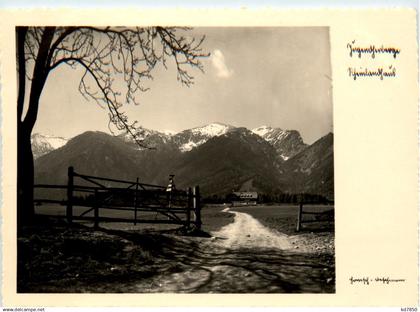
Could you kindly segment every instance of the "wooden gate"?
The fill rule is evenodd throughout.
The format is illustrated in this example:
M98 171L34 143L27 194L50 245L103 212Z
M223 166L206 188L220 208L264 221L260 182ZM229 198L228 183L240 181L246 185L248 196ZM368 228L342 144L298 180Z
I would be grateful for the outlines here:
M97 228L100 222L121 222L144 223L178 224L189 228L193 226L200 230L201 226L201 211L199 186L197 186L183 190L178 190L164 186L140 183L138 178L134 181L127 181L86 175L75 172L73 167L68 167L68 185L51 185L41 184L35 185L33 189L61 189L66 191L66 200L57 200L49 198L40 198L34 199L35 203L56 203L66 206L65 216L69 224L76 220L92 220ZM105 211L113 211L126 212L125 217L107 216ZM165 217L161 219L140 216L142 212L153 213ZM76 208L86 207L81 213L76 213ZM132 215L131 219L126 217L127 213Z

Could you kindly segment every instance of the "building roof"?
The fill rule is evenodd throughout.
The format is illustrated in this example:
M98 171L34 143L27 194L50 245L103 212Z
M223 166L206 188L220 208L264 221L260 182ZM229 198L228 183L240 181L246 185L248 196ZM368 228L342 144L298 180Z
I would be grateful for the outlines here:
M234 192L232 193L242 199L256 199L258 198L258 194L259 193L251 191L253 192Z

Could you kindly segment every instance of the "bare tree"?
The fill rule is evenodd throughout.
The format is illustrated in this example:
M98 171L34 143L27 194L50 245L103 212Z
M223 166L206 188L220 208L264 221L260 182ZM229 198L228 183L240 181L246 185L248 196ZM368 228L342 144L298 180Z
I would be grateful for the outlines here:
M40 96L50 73L62 65L84 69L79 84L79 90L84 97L92 99L108 110L110 122L119 130L123 130L130 134L139 145L144 146L137 130L137 121L130 122L122 109L125 104L138 104L141 93L147 91L144 82L148 79L152 79L152 73L158 62L166 68L171 61L177 69L177 78L182 85L190 86L193 82L193 76L189 74L188 67L204 70L200 59L209 55L201 50L204 37L197 39L188 35L189 28L163 27L137 28L109 27L104 28L94 27L16 27L17 45L18 93L17 105L18 141L18 219L19 226L31 221L34 215L33 198L34 168L30 137L37 118ZM28 94L29 98L25 111L25 98Z

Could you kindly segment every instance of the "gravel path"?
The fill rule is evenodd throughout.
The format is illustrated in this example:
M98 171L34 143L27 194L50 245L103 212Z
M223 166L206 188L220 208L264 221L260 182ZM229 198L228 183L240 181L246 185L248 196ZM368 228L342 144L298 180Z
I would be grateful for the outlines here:
M130 291L137 292L224 293L330 293L335 291L335 273L334 256L330 253L324 253L312 246L310 237L288 236L267 228L249 214L224 209L234 215L234 222L212 233L213 237L199 243L196 248L192 248L187 255L176 252L171 253L175 261L181 264L180 272L159 275L154 277L146 283L142 282L133 286ZM312 243L323 243L314 236ZM182 238L184 242L189 240Z

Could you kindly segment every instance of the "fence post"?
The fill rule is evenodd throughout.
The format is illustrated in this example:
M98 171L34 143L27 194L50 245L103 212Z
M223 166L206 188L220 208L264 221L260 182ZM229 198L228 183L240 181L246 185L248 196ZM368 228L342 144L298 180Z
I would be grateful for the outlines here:
M138 224L137 223L137 206L138 202L137 204L138 199L137 196L139 184L139 178L137 177L136 181L136 185L134 201L134 225Z
M73 196L74 176L74 169L72 166L68 167L68 177L67 196L67 202L66 215L68 223L72 224L73 212Z
M97 229L99 228L99 211L98 196L98 192L95 188L94 199L94 228Z
M301 227L302 215L303 205L302 201L300 201L299 206L298 214L297 218L297 222L296 231L299 232Z
M191 209L193 197L192 196L192 190L190 186L187 190L187 203L186 220L187 228L190 228L191 218Z
M193 189L193 205L195 216L195 224L196 228L200 230L201 228L202 223L201 220L201 214L200 199L200 195L199 186L195 186Z

